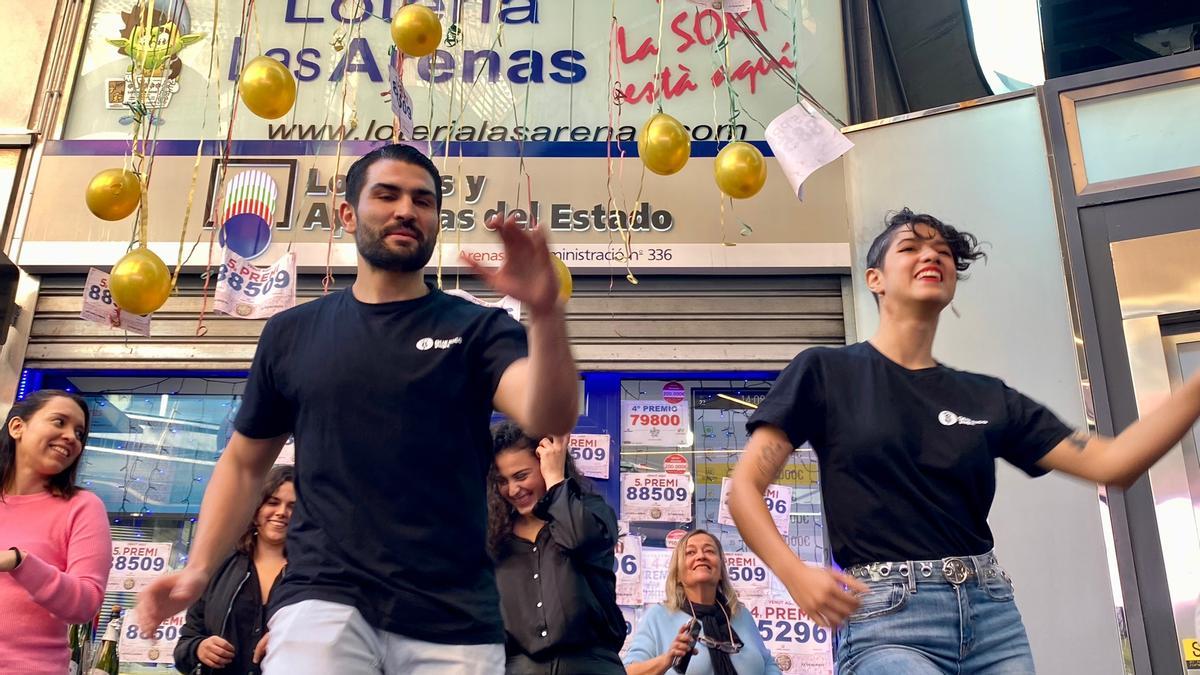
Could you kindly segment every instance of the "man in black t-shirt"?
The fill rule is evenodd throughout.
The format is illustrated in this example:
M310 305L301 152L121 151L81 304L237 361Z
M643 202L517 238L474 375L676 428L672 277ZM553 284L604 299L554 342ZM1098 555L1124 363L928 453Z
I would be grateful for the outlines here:
M529 334L502 310L477 306L427 285L422 276L437 241L442 182L434 164L408 146L392 145L373 150L350 167L339 215L358 246L358 273L353 286L279 314L264 327L232 438L215 469L202 506L198 531L186 570L156 581L140 598L139 615L149 628L194 601L251 516L258 487L289 434L295 435L297 504L288 539L288 567L270 602L270 641L264 673L501 673L504 665L504 637L492 564L486 552L486 474L492 461L489 422L494 408L539 435L569 433L577 414L577 372L568 346L557 280L543 233L522 230L513 219L488 223L504 240L505 265L490 271L464 259L493 289L523 302L530 318Z

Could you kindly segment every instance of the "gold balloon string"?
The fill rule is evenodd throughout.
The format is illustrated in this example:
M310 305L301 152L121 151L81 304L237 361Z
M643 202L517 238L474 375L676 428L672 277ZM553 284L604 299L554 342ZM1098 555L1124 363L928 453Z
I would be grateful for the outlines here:
M172 290L176 288L182 268L185 263L184 252L188 227L194 202L207 126L207 119L212 88L211 84L214 67L218 62L217 49L218 40L219 2L213 2L213 28L211 39L205 93L199 139L197 145L177 251L177 261L172 274ZM190 252L187 259L191 257Z
M447 135L441 146L440 171L445 176L449 162L451 141L454 137L465 106L465 96L461 95L456 78L451 77L449 81L446 111L446 121ZM454 44L445 44L449 49L459 46L458 62L465 63L465 47L461 40L455 40ZM443 288L443 256L439 255L436 277L439 290ZM459 115L455 117L455 105L456 95L460 102ZM460 287L459 272L455 272L455 288ZM461 172L461 143L459 143L459 154L458 171ZM456 243L461 247L461 234L459 231L456 235ZM434 77L431 69L431 85ZM438 248L441 253L441 241ZM445 20L444 15L438 18ZM461 176L457 171L454 175ZM440 227L440 213L439 215L439 229Z
M519 205L521 200L521 178L524 177L527 184L531 187L531 180L526 163L526 149L523 139L519 144L519 167L514 205ZM532 76L526 79L523 106L523 122L528 129ZM531 26L530 31L529 50L533 52L535 32ZM531 194L527 194L527 198L529 202L529 215L531 222L533 218Z
M212 266L217 230L224 225L218 222L217 214L224 197L225 185L238 109L240 77L234 83L231 98L231 110L218 164L218 173L213 203L213 226L209 231L209 239L201 301L201 306L198 317L196 335L201 338L207 334L207 327L204 322L207 311L208 292L212 277ZM241 39L239 52L235 57L239 66L244 64L248 46L247 34L254 14L254 0L243 0L242 14L239 29ZM218 106L220 105L219 88L218 83Z
M610 246L614 243L612 239L612 215L617 206L613 185L614 172L612 147L614 141L613 137L621 118L621 104L615 97L608 101L608 114L609 128L606 140L606 182L607 200L606 218L608 222L607 230ZM610 9L611 14L608 67L608 87L614 91L619 88L620 74L620 65L616 51L616 38L619 25L616 13L616 1L613 0ZM618 214L615 225L623 243L624 263L626 278L631 284L636 285L638 281L631 268L632 248L632 233L624 227ZM624 152L618 138L616 142L617 152L620 158L620 166L623 166Z
M465 96L460 99L458 118L454 125L454 129L463 117L469 104L474 100L478 84L482 78L485 69L480 69L476 74ZM489 49L494 52L501 43L501 32L504 26L503 22L497 22L496 34ZM457 226L456 215L453 220L455 227L455 239L457 250L462 251L462 230ZM462 143L458 143L458 161L455 175L462 177L463 155ZM458 266L455 276L455 288L461 288L461 266ZM460 188L457 192L460 211L463 204L463 192ZM460 39L453 44L447 39L447 46L464 45L460 35ZM439 254L439 266L438 273L439 289L441 282L441 258ZM465 54L465 46L464 51L459 53ZM451 27L456 28L457 24Z
M731 85L728 79L728 73L726 65L720 56L721 52L721 46L719 41L715 41L711 55L711 59L715 70L722 74L722 85L729 89ZM735 245L728 241L725 210L726 195L718 190L719 210L719 223L722 243L725 247ZM713 128L718 131L715 138L718 153L721 145L718 105L719 94L718 87L713 87L712 94ZM698 18L699 7L695 10Z
M728 14L731 19L745 34L752 47L773 66L772 70L787 86L800 94L807 103L817 108L840 127L845 127L846 123L839 118L827 108L795 77L787 69L764 45L756 32L748 26L742 18L734 14Z
M662 113L663 109L662 101L663 95L661 84L661 58L663 47L663 41L662 43L666 0L658 0L659 10L657 39L655 43L655 61L652 84L655 97L655 101L657 112Z
M339 117L341 132L337 134L334 173L334 189L330 191L330 207L331 221L327 244L325 263L325 272L322 282L323 294L328 294L330 286L334 281L332 266L332 249L338 218L336 207L337 177L339 173L343 146L345 138L347 99L349 94L351 77L349 71L349 62L342 76L342 92ZM361 38L361 22L350 26L349 33L353 41L356 30ZM357 96L355 96L351 112L351 122L357 119ZM356 0L353 10L353 16L359 16L363 0Z
M307 37L309 21L305 21L303 24L300 48L297 54L302 53L304 49L308 47ZM300 97L297 97L296 104L293 105L291 112L291 124L295 126L298 112ZM310 9L311 5L311 0L306 0L305 17L312 16ZM291 247L291 243L290 241L288 250L290 253Z

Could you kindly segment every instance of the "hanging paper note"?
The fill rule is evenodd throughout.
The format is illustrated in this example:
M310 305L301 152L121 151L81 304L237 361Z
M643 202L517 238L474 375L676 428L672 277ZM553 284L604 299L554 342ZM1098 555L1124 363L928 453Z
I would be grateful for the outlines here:
M819 113L804 104L796 104L770 122L766 128L764 136L797 197L801 199L801 186L813 172L838 158L854 146L849 139Z
M79 317L111 328L126 330L146 337L150 337L150 315L138 315L126 312L117 307L112 298L109 285L110 274L91 267L84 287L83 306Z
M679 475L664 473L622 473L621 478L621 516L628 521L654 521L676 523L692 522L692 495L694 488L691 474Z
M401 139L411 141L414 135L413 102L404 85L400 74L396 66L396 58L389 58L389 84L391 109L398 120Z
M272 266L265 268L256 267L229 250L219 271L214 296L214 306L217 311L239 318L250 319L266 318L295 305L295 253L287 252Z

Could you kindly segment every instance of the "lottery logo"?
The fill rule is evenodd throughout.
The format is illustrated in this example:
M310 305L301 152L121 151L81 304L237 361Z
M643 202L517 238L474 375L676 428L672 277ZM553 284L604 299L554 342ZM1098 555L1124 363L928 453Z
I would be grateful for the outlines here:
M233 177L227 186L221 215L220 244L244 259L249 260L256 258L266 251L271 241L271 224L278 196L278 188L273 178L264 171L256 169L242 172Z

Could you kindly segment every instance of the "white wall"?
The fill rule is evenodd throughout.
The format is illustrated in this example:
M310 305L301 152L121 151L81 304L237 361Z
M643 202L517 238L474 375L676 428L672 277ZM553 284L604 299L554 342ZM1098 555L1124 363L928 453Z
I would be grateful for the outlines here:
M854 270L855 317L860 341L873 335L879 323L875 304L862 281L867 245L881 230L886 212L904 207L932 214L989 242L989 261L972 269L969 280L959 284L956 303L961 319L946 310L935 346L935 358L954 367L995 375L1054 410L1067 424L1084 427L1084 408L1075 356L1060 241L1054 211L1045 143L1036 98L1028 97L863 130L849 135L855 145L845 162ZM1001 562L1012 574L1039 672L1047 674L1087 673L1093 675L1123 672L1113 598L1095 486L1054 474L1034 480L1001 461L996 502L990 518Z

